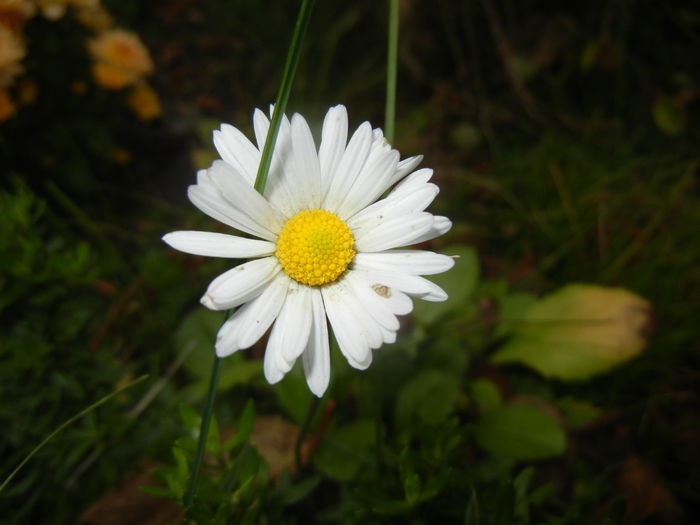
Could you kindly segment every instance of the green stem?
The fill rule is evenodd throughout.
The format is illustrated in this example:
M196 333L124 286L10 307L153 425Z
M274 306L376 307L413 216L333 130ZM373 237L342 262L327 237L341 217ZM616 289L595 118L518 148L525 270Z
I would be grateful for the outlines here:
M272 159L273 150L278 134L282 118L286 107L298 64L302 44L309 22L314 0L303 0L300 9L285 64L284 71L267 135L254 185L255 190L263 194L266 184ZM193 502L196 491L205 449L215 396L221 369L221 359L217 357L214 361L205 407L202 416L199 439L188 487L184 500L185 507L189 507Z
M399 25L399 0L389 0L389 17L388 40L387 72L386 89L385 118L385 136L390 143L393 143L395 132L395 113L397 82L397 68Z
M8 476L0 486L0 494L15 476L33 456L47 444L51 440L62 431L76 421L110 400L125 390L134 386L145 380L149 376L145 375L140 377L128 384L110 393L73 416L58 427L33 449Z
M200 431L196 453L187 491L185 495L184 503L187 508L192 504L196 490L206 445L213 408L215 396L220 374L222 358L215 357L212 369L204 411L202 417Z
M300 472L302 468L302 456L301 458L302 447L304 439L308 433L310 425L312 421L320 402L320 398L313 396L308 408L305 418L297 438L294 449L297 472Z
M303 0L297 19L285 65L282 79L278 93L270 125L263 150L254 186L257 191L262 194L264 190L271 165L273 149L277 138L282 118L284 114L295 75L299 60L301 45L307 29L314 0Z

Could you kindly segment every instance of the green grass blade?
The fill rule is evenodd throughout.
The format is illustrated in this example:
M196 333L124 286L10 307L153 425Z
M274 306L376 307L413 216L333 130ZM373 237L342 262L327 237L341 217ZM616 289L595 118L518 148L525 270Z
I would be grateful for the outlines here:
M385 119L384 131L387 139L392 144L395 137L395 113L397 82L398 39L399 31L399 0L389 0L389 16L388 39L387 70L386 88Z
M281 123L286 107L298 64L302 44L309 22L314 0L303 0L296 23L285 65L283 74L264 148L261 156L261 160L256 177L254 188L262 194L265 187L271 164L273 151Z
M285 65L280 87L278 92L270 125L267 135L254 185L255 190L262 194L266 184L272 159L273 150L278 134L281 122L289 97L299 61L302 43L308 27L314 0L303 0L297 19ZM221 357L214 360L207 398L203 413L199 439L188 487L184 499L184 503L187 508L193 503L204 454L209 427L212 414L216 389L220 375Z
M58 427L33 449L7 477L0 486L0 494L5 489L16 475L32 457L42 449L45 445L66 428L76 421L112 399L122 392L144 381L149 376L145 375L140 377L128 384L120 388L105 396L96 402L87 407L66 421Z

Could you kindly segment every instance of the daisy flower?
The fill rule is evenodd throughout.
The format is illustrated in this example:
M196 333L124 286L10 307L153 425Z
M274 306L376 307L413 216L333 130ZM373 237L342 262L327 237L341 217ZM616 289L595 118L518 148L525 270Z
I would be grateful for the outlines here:
M253 187L270 121L260 109L254 112L254 125L257 147L233 126L224 124L214 134L214 143L221 157L209 169L198 171L196 184L187 188L190 201L207 215L256 239L219 233L178 230L162 237L173 248L193 255L253 259L232 268L212 281L200 302L214 311L241 307L223 324L217 336L216 353L220 358L250 347L272 326L263 363L265 377L271 384L280 381L301 355L309 389L320 398L326 390L330 376L328 321L342 353L352 367L365 370L371 363L373 350L396 340L400 316L412 311L412 296L429 301L446 301L447 293L421 275L441 273L453 267L453 258L428 251L396 249L438 237L451 229L450 220L424 211L440 190L430 182L432 169L414 170L423 156L400 160L399 153L390 146L380 129L372 129L368 121L360 125L348 142L348 115L343 105L330 108L324 119L320 148L316 148L309 126L300 114L283 118L264 195L257 193Z

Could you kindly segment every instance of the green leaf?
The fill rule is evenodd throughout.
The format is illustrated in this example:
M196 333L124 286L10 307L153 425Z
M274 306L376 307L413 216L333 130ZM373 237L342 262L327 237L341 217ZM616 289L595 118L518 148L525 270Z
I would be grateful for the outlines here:
M482 414L483 414L496 408L501 405L502 400L500 391L496 385L490 380L481 378L473 381L470 386L470 393L473 400Z
M407 502L403 500L386 500L378 503L374 505L372 509L374 513L381 515L395 515L404 514L410 511L411 505Z
M536 303L537 299L534 295L525 293L512 293L503 298L499 305L499 323L495 331L496 337L501 337L510 334L522 319L525 313Z
M575 429L582 428L600 416L601 410L590 403L586 401L578 400L568 397L557 402L557 406L569 427Z
M294 485L287 486L282 493L281 498L286 505L291 505L308 497L319 484L321 480L321 476L315 476L305 479Z
M278 402L286 412L297 424L301 425L305 418L312 400L313 394L310 392L300 366L296 366L275 386Z
M478 499L476 493L473 488L470 492L470 496L469 501L465 510L464 525L479 525L480 521L479 512L479 504Z
M396 419L399 426L405 428L413 424L425 424L433 426L438 425L448 418L452 411L459 395L459 383L455 377L445 372L436 370L424 370L403 387L397 398L396 413Z
M182 404L178 406L179 416L184 428L189 436L196 439L200 429L201 423L201 419L200 414L191 407L187 405Z
M247 402L235 428L235 432L223 445L223 450L230 451L234 449L247 441L252 431L255 420L255 409L253 400L252 399Z
M421 483L418 474L414 473L404 478L404 491L407 502L412 505L418 501L421 494Z
M371 450L375 442L375 420L361 419L347 425L334 429L328 433L314 454L313 461L317 468L333 479L341 481L346 481L351 479L361 471L372 465L373 457Z
M208 380L211 373L212 364L215 356L214 345L217 333L225 318L222 312L214 312L204 308L197 307L188 314L180 324L176 332L174 341L178 353L184 353L187 357L183 364L183 368L198 378Z
M138 487L139 491L152 496L159 497L164 497L171 498L169 497L177 498L170 489L163 487L147 485L143 485Z
M208 384L215 355L214 346L218 332L226 317L220 312L215 312L202 308L197 308L187 315L178 328L175 337L175 344L178 351L186 356L183 366L187 371L200 380L201 391L205 391ZM226 390L238 384L245 384L261 377L262 363L258 360L247 360L243 353L237 353L221 361L222 368L218 386L218 390Z
M656 99L652 107L652 116L655 123L660 130L665 133L672 136L676 136L681 134L685 131L687 123L687 118L683 107L675 101L672 97L665 95L659 95Z
M584 47L580 59L580 67L582 71L587 72L593 68L597 62L600 45L598 41L594 40L587 42Z
M239 384L247 384L259 379L262 377L262 362L256 359L252 360L248 360L244 353L239 352L225 359L222 364L222 369L218 387L218 390L225 390Z
M475 427L475 438L478 445L493 455L518 460L532 460L549 458L561 455L566 449L566 434L553 416L536 406L525 404L504 404L484 415Z
M188 434L188 438L181 438L178 442L185 442L182 448L189 448L189 444L198 439L201 428L201 414L197 412L187 405L179 405L179 411L180 417ZM220 437L218 425L216 417L212 416L208 432L206 444L206 452L213 455L218 455L221 446L220 441Z
M518 362L531 367L544 376L573 381L587 379L594 375L602 373L640 353L646 344L644 331L650 319L651 307L646 300L622 288L609 288L591 285L571 284L539 300L523 314L522 321L515 326L510 340L494 353L492 360L497 363Z
M415 300L413 314L417 321L427 324L431 324L447 313L458 310L466 304L477 284L479 275L479 265L476 253L472 248L462 245L457 245L443 249L440 253L456 257L455 266L445 273L429 276L429 279L444 289L448 295L447 301L441 302L430 302L419 300Z

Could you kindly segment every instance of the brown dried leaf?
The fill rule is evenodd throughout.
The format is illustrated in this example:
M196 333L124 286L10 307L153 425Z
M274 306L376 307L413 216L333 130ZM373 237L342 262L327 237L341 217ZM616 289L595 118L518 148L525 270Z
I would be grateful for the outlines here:
M138 488L145 485L158 485L157 481L153 479L150 473L155 464L148 464L144 472L131 476L124 481L120 487L108 491L83 514L78 523L82 525L121 525L125 524L140 525L163 525L175 522L182 518L182 511L176 503L168 499L154 497L143 492Z

